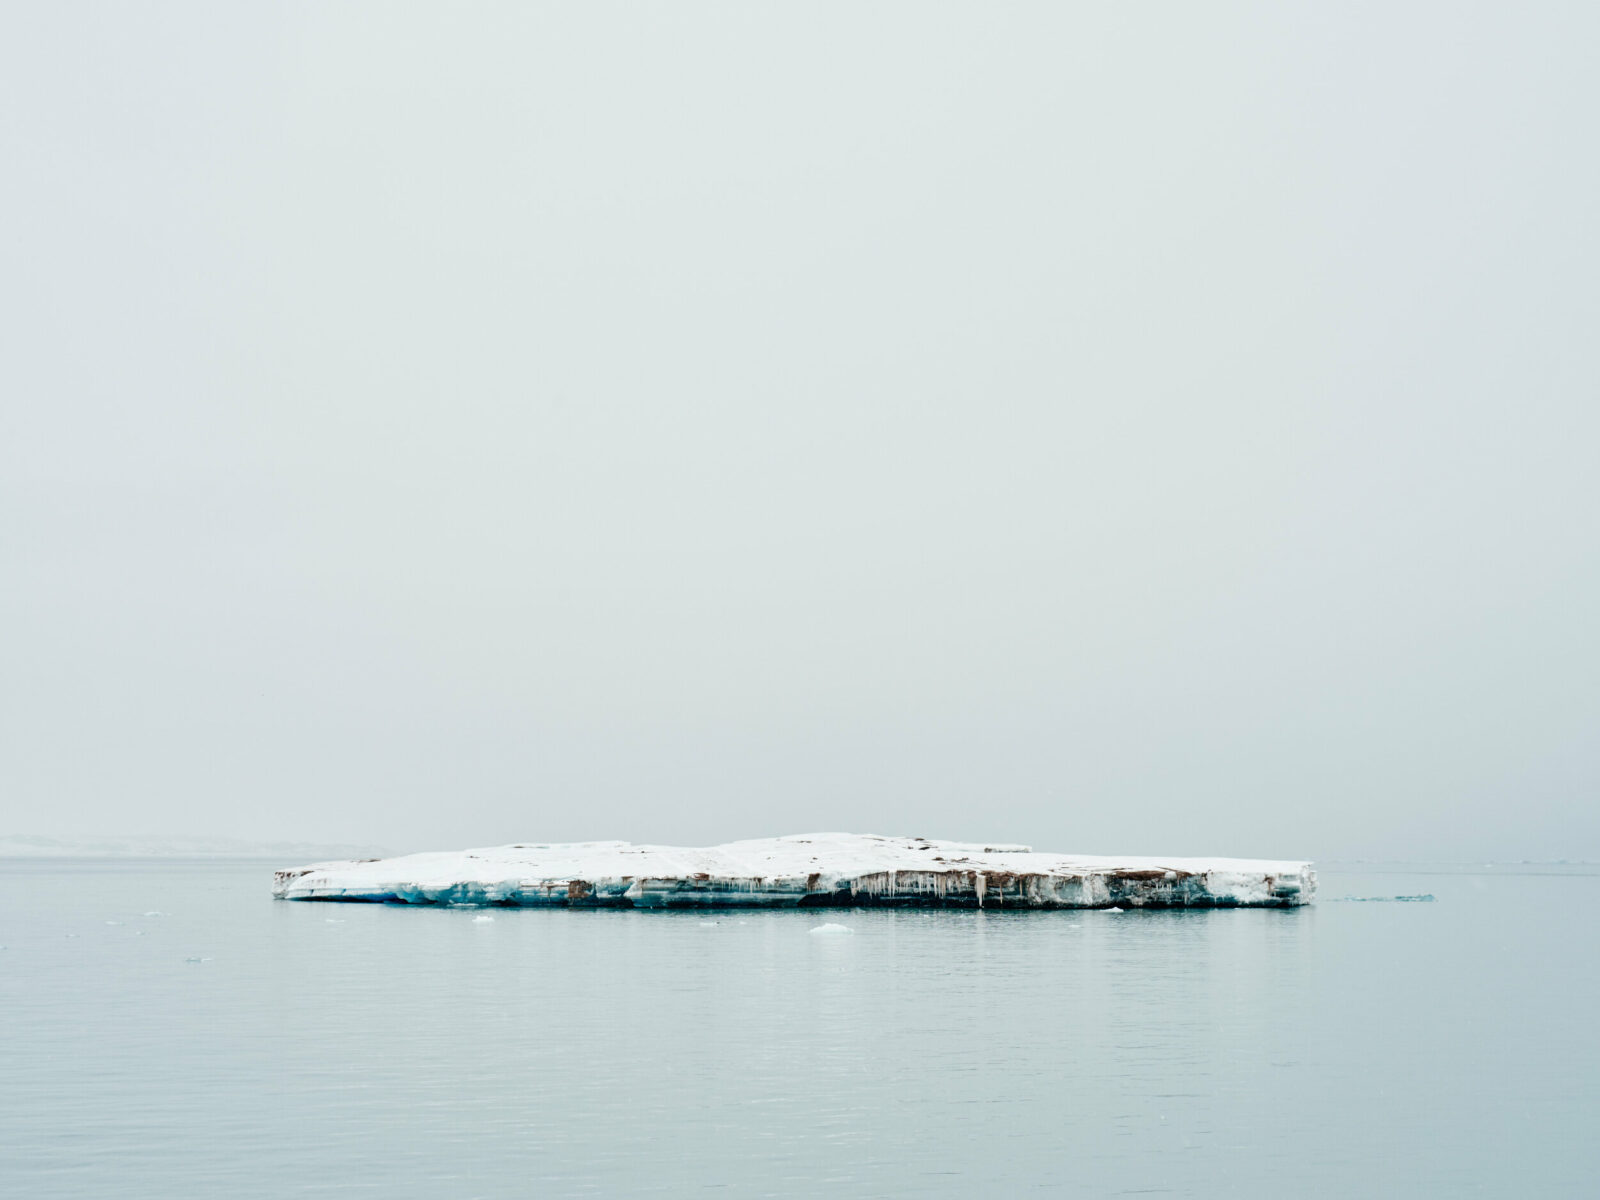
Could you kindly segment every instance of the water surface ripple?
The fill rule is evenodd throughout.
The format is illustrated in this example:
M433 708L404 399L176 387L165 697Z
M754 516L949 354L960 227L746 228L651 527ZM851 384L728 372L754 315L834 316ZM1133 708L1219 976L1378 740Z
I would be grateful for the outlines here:
M35 1198L626 1196L969 1196L975 1192L1187 1196L1584 1195L1598 1175L1595 996L1600 977L1585 916L1598 880L1589 872L1510 876L1489 872L1322 874L1323 898L1434 899L1431 903L1321 903L1309 909L1129 913L832 911L854 936L808 936L818 914L507 910L461 910L272 902L269 863L10 861L0 867L0 1195Z

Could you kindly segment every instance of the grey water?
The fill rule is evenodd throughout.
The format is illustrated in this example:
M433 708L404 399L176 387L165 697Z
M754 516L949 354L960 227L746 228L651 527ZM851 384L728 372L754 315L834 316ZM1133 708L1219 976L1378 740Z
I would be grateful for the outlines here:
M971 1196L975 1189L1054 1195L1279 1196L1591 1196L1600 1177L1596 942L1591 923L1600 868L1323 871L1320 903L1292 911L723 913L441 909L273 902L267 862L10 860L0 866L0 1192L18 1198L683 1196ZM851 935L811 934L824 919L849 925Z

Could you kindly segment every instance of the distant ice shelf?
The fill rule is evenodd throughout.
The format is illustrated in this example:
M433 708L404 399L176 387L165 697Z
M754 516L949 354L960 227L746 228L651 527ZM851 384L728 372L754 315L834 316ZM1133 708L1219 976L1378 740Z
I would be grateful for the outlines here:
M451 905L682 908L915 906L998 909L1293 907L1312 902L1317 875L1309 862L1211 858L1099 857L1035 852L1028 846L947 842L918 838L831 833L742 841L706 848L683 848L612 842L528 844L377 859L328 862L274 872L273 894L280 899Z
M305 842L266 842L193 834L145 835L46 836L0 833L0 858L276 858L379 854L387 852L375 846Z

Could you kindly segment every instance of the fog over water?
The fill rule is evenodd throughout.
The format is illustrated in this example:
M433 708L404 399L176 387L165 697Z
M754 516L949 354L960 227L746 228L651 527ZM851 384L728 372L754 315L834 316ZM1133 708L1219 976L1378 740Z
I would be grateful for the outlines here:
M1597 387L1600 13L1590 4L918 4L8 5L0 16L0 630L0 834L200 833L225 838L373 843L397 849L594 838L701 843L819 828L1019 841L1057 850L1339 858L1600 859L1600 587Z

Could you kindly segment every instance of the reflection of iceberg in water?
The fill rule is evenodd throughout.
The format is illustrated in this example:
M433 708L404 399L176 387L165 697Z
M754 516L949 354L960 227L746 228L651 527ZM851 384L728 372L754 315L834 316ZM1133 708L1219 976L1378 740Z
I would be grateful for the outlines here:
M273 894L284 899L478 905L671 908L916 906L999 909L1056 908L1293 907L1311 902L1317 875L1307 862L1228 859L1093 857L1033 852L1028 846L973 844L846 834L815 834L736 842L710 848L675 848L615 842L516 845L457 852L417 854L395 858L323 863L275 872Z

